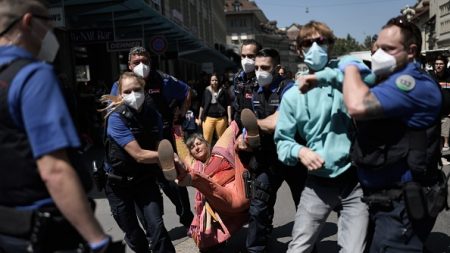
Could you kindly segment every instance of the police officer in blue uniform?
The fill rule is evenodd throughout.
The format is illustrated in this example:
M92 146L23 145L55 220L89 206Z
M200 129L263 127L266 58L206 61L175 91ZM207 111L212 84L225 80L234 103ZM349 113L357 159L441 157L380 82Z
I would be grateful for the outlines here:
M52 252L59 249L56 245L66 247L70 238L64 238L65 230L60 226L56 226L50 231L37 231L37 224L25 218L31 213L37 213L46 210L47 216L43 217L48 221L52 220L53 215L58 215L58 220L62 220L57 212L48 213L49 209L58 210L89 244L93 252L104 252L110 240L104 233L95 218L76 172L81 170L72 167L68 157L68 149L80 147L80 142L66 106L55 74L52 66L43 61L52 62L57 53L59 44L51 29L47 8L41 0L4 0L0 6L0 158L0 252ZM51 237L49 241L44 241L50 232L63 237ZM36 235L32 241L29 235Z
M420 30L405 18L400 16L392 19L382 28L372 50L372 70L378 80L377 85L370 88L363 83L357 64L347 63L339 66L345 73L343 88L344 100L350 114L356 120L357 134L352 151L352 159L357 167L360 181L365 190L364 200L369 204L370 211L375 227L370 252L423 252L423 245L433 226L438 212L442 210L428 194L433 192L439 173L437 168L440 155L439 141L440 127L439 114L442 100L439 88L429 75L421 70L416 60L420 53L422 40ZM432 204L426 206L425 199Z
M252 98L253 90L257 87L255 71L255 59L256 55L262 48L261 44L251 38L250 40L245 40L241 46L240 50L241 52L241 62L242 70L237 73L236 74L233 79L234 92L235 98L233 102L234 119L238 124L241 128L240 115L241 111L246 108L252 108Z
M156 151L157 146L162 137L162 120L151 97L144 93L145 80L131 72L124 72L118 82L118 97L105 96L101 99L111 101L109 106L110 111L107 115L106 135L105 143L107 182L105 188L105 193L108 199L114 219L125 233L125 239L130 248L136 252L149 252L149 243L144 232L140 227L136 215L138 210L151 242L151 252L176 252L163 222L163 206L162 197L156 181L159 170L158 163L158 155Z
M174 77L157 70L151 67L150 56L147 50L142 47L134 47L130 49L128 58L129 62L129 69L146 80L145 90L153 100L159 112L162 116L163 124L163 135L164 139L168 139L175 147L172 131L173 123L182 124L178 122L185 113L189 107L190 101L190 89L188 85ZM177 186L174 182L166 180L161 173L158 179L159 185L164 192L169 198L176 208L176 212L180 218L180 222L188 229L193 218L193 214L190 208L189 198L186 187ZM110 95L117 95L117 89L118 85L116 81L112 87Z
M247 236L246 245L248 252L266 252L268 237L271 232L277 191L284 180L288 183L296 206L298 205L306 176L306 170L290 167L283 164L278 160L273 134L278 114L277 110L284 91L290 88L293 84L292 80L285 80L277 74L280 60L279 53L274 49L265 48L255 54L255 74L256 86L248 87L245 92L236 93L236 100L245 102L240 104L239 111L241 111L247 106L255 113L260 130L260 146L250 151L245 149L240 151L239 154L243 164L249 168L252 174L252 192L251 194L249 226ZM251 105L245 104L250 99ZM242 138L238 138L238 142L242 141ZM242 147L240 143L237 147ZM251 96L248 95L251 90Z

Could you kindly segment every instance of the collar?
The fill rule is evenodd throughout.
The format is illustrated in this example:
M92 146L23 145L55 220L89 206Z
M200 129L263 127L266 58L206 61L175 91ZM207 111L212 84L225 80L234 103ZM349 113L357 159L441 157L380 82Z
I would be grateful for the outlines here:
M24 49L24 48L13 45L8 45L10 46L0 46L0 65L8 64L14 60L18 58L33 59L35 59L34 58L31 53Z

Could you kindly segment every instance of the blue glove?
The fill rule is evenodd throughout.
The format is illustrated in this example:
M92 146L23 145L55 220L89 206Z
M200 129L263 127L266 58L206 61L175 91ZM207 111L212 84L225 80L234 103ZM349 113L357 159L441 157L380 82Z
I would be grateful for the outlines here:
M344 73L346 67L352 65L357 67L361 74L366 73L371 73L371 70L360 60L352 56L348 55L343 57L342 57L339 62L338 65L339 70L343 72Z
M95 253L96 252L101 252L109 246L111 242L111 238L112 237L108 236L106 238L99 242L95 243L89 243L89 245L91 249L91 251Z

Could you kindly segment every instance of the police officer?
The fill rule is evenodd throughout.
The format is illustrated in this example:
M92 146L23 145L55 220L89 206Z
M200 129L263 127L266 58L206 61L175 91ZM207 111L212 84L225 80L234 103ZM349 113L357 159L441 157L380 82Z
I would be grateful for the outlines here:
M280 60L279 53L275 49L265 48L255 54L255 78L257 86L253 86L251 90L250 105L257 119L257 126L261 130L259 134L260 138L260 145L250 152L245 148L239 154L245 165L251 170L253 179L253 192L250 203L250 214L246 245L248 252L265 252L267 249L267 244L268 236L272 229L272 223L274 212L274 206L276 199L276 194L283 181L286 180L291 190L295 205L296 207L299 202L301 192L303 188L306 171L302 169L285 166L278 160L275 146L273 136L278 113L277 111L283 92L292 86L292 81L285 82L284 79L277 74ZM242 101L248 101L247 91L244 93L236 93L236 99ZM238 137L238 142L242 141L242 137ZM237 147L246 147L239 143ZM245 108L239 107L239 111Z
M429 75L422 71L416 60L420 54L422 40L420 30L403 16L389 20L380 32L372 50L372 71L377 76L378 84L374 87L370 88L363 83L357 65L352 63L340 65L340 69L345 71L343 90L345 103L351 116L355 119L358 131L351 156L358 168L358 175L362 186L366 188L364 200L368 203L375 228L370 252L423 252L424 243L434 224L437 213L424 205L421 186L432 186L436 183L437 164L440 156L439 139L439 114L442 99L439 88ZM424 191L430 192L428 187Z
M35 0L3 0L0 6L0 73L2 81L0 87L0 252L29 252L30 240L29 235L30 224L24 223L22 210L38 212L44 208L48 210L54 204L64 216L90 245L93 251L103 252L110 240L102 230L91 209L76 172L69 161L67 149L80 147L80 142L60 91L58 82L51 65L44 63L44 61L52 62L57 53L59 44L51 29L48 11L43 1ZM35 251L53 252L56 242L64 246L69 238L64 238L59 243L57 238L51 238L50 241L34 240L31 248ZM51 233L61 234L65 233L61 227L56 227ZM45 237L48 232L44 232L38 236ZM40 248L36 248L37 243Z
M241 127L240 118L240 114L243 108L252 108L252 99L253 89L257 86L256 82L255 67L255 59L256 55L262 48L261 44L254 40L250 39L243 42L240 49L241 57L241 62L242 70L237 73L234 77L233 82L235 97L233 104L234 119Z
M174 147L174 138L172 132L173 123L181 124L181 122L174 122L184 116L190 104L190 89L188 85L181 81L169 75L157 70L151 67L150 56L147 50L142 47L134 47L130 49L128 57L128 69L132 71L146 80L145 90L151 97L156 105L157 109L161 113L163 121L163 138L171 141ZM190 205L189 198L186 187L177 186L174 182L165 180L161 173L158 180L159 185L175 206L176 212L180 218L180 222L188 229L193 218L193 214L190 209ZM114 82L110 95L117 95L118 82Z
M136 215L137 209L143 220L143 224L151 241L151 252L175 252L167 231L163 223L162 212L163 206L162 197L156 182L156 178L158 170L158 154L155 150L162 137L162 120L160 115L157 111L150 96L144 93L145 80L132 72L124 72L118 82L118 91L119 95L115 97L109 96L101 97L105 102L108 98L111 102L109 106L110 111L107 115L106 136L105 144L107 180L105 188L105 193L108 199L114 219L125 233L125 239L130 248L136 252L149 252L149 244L145 234L140 227Z

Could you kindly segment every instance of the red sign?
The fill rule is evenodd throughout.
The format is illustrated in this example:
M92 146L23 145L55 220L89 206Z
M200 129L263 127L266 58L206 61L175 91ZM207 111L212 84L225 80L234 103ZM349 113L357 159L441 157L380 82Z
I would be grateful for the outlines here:
M166 51L168 47L168 43L165 37L161 35L157 35L150 38L149 45L151 46L149 46L152 51L157 54L162 54Z

